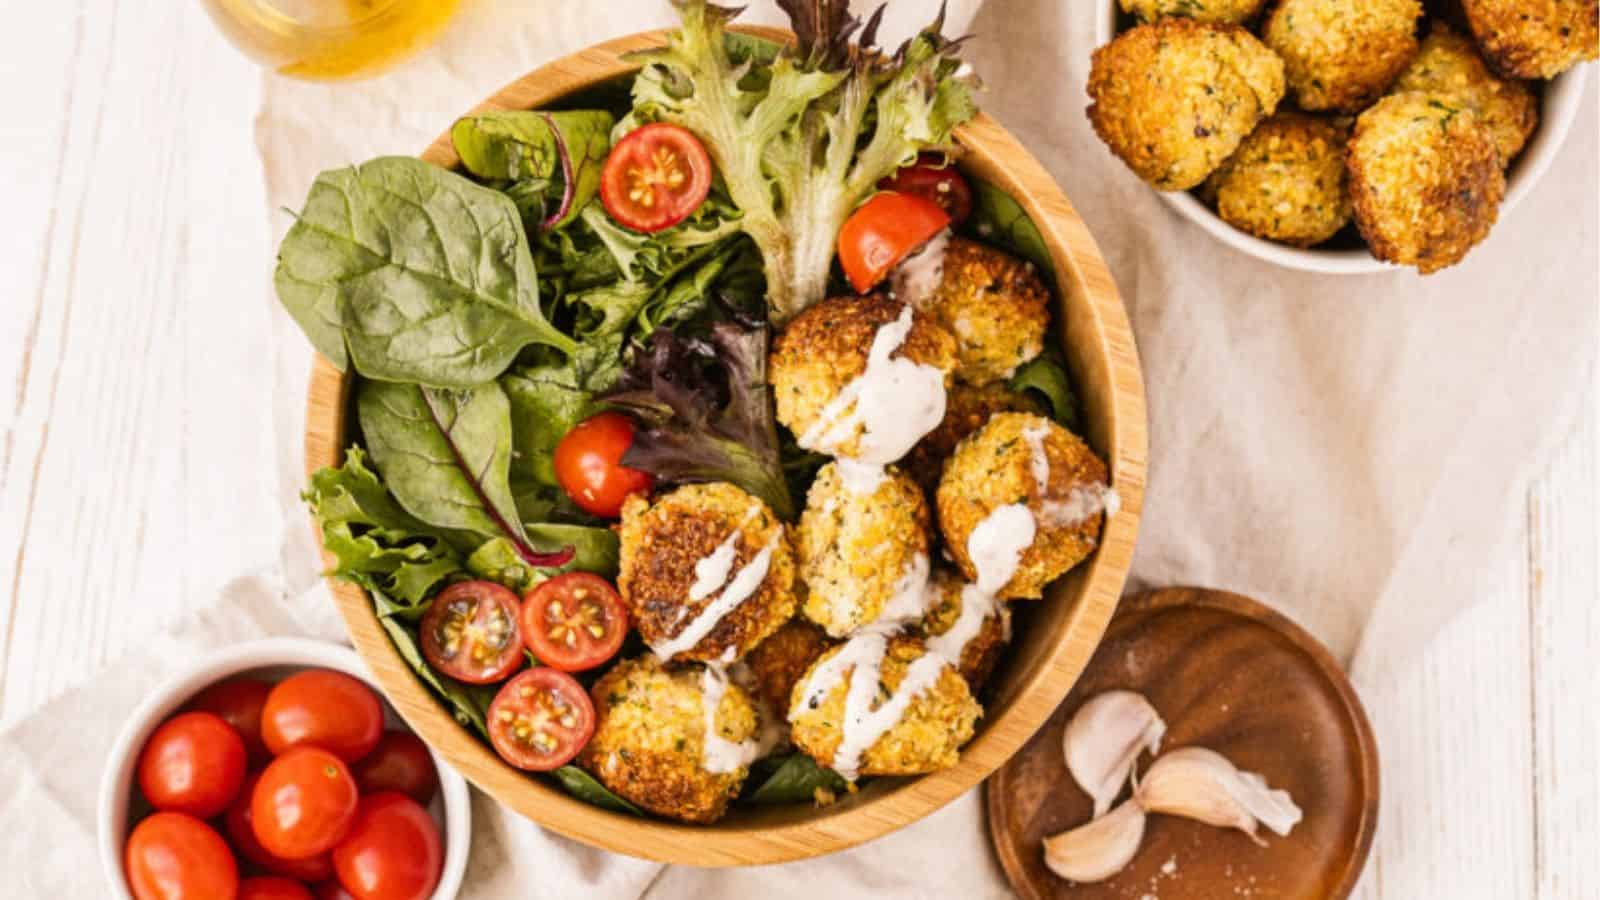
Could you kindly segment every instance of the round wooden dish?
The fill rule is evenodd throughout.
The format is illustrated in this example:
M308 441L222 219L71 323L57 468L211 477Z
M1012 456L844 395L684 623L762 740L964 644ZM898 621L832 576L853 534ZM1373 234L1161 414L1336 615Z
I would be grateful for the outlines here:
M988 782L986 793L991 839L1011 883L1022 898L1104 898L1342 900L1354 889L1374 838L1378 805L1378 755L1371 729L1356 693L1336 661L1312 636L1278 613L1246 597L1222 591L1183 588L1153 591L1124 602L1087 671L1045 727ZM1150 815L1139 853L1123 872L1098 884L1073 884L1052 874L1043 863L1041 839L1089 821L1092 806L1066 770L1061 741L1066 722L1089 697L1114 688L1144 693L1169 725L1161 749L1195 745L1214 749L1243 769L1262 774L1271 786L1288 790L1305 815L1286 838L1261 830L1266 846L1258 846L1242 833L1165 815Z
M1091 559L1054 585L1046 600L1034 604L1000 674L979 731L954 769L915 779L877 779L846 800L823 810L804 805L736 810L713 827L690 826L608 812L576 800L554 786L508 767L484 744L458 725L413 675L384 634L364 591L336 580L330 585L355 645L396 708L415 731L488 795L544 826L601 848L667 862L709 866L775 863L829 853L870 840L923 817L978 783L1014 753L1052 712L1083 670L1113 613L1130 564L1145 484L1146 426L1143 386L1134 342L1121 300L1086 226L1038 162L992 119L981 115L958 132L967 170L1016 198L1036 222L1051 253L1058 280L1058 335L1079 388L1089 442L1107 459L1123 506L1107 524L1101 547ZM512 83L480 105L478 110L539 108L633 72L638 66L622 58L628 52L664 43L665 32L651 32L606 42L537 69ZM320 358L314 366L308 400L306 458L307 472L340 463L347 442L350 377ZM448 169L458 163L447 130L421 156ZM787 31L740 29L776 40L791 40Z

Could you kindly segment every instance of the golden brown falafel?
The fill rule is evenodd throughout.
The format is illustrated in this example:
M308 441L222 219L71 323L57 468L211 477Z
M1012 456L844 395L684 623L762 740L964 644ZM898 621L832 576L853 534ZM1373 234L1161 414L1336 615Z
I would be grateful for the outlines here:
M1539 101L1531 87L1524 81L1498 78L1485 64L1471 39L1452 30L1444 21L1436 20L1417 57L1393 86L1393 93L1416 91L1455 98L1472 110L1493 134L1504 166L1516 157L1537 125L1539 114Z
M961 443L946 464L937 493L938 519L949 553L964 575L1001 599L1039 598L1045 585L1085 559L1098 544L1105 509L1117 502L1107 486L1108 473L1105 464L1080 438L1045 417L1020 413L1001 413ZM989 545L998 537L1005 542L1028 537L1018 529L1031 525L1032 538L1008 558ZM996 568L987 572L978 564L987 558Z
M620 662L598 680L591 689L597 723L593 736L578 757L579 765L619 796L652 813L687 822L708 824L720 818L748 775L747 766L723 773L708 772L705 763L706 695L702 688L703 671L698 667L666 668L651 654ZM718 704L713 719L719 737L736 744L755 739L759 723L749 696L736 685L728 684Z
M1260 120L1274 112L1284 93L1284 63L1247 31L1239 26L1201 23L1186 19L1164 19L1125 32L1094 53L1087 89L1093 102L1086 111L1099 137L1139 176L1160 190L1187 190L1199 184L1236 149Z
M1389 95L1359 117L1346 153L1355 220L1376 258L1415 267L1425 274L1455 264L1490 232L1505 192L1505 182L1493 136L1470 109L1458 101L1417 92Z
M947 398L946 413L940 425L923 438L902 462L901 466L931 498L937 487L945 462L961 441L984 425L992 414L999 412L1023 412L1043 414L1046 407L1030 393L1015 391L1002 381L977 387L959 382L952 386Z
M740 657L791 618L796 607L794 554L784 525L762 501L729 483L684 485L650 502L635 494L625 502L621 516L619 589L635 626L648 644L674 659L723 662ZM756 574L763 565L766 571L757 588L719 619L703 637L674 655L658 648L684 642L686 631L704 620L701 615L720 600L744 570ZM713 572L720 545L731 547L725 571ZM711 590L698 598L690 594L697 585ZM702 562L710 581L701 579Z
M979 623L962 645L957 663L957 670L967 682L974 696L978 696L1001 656L1009 639L1010 625L1010 611L1006 605L979 592L966 590L969 583L954 571L941 567L934 572L929 585L931 603L927 613L916 631L928 642L950 633L959 625L965 627L968 623L961 622L964 614L971 616ZM967 604L977 604L975 609L966 611Z
M1265 43L1283 58L1290 90L1303 110L1357 112L1383 94L1418 53L1416 25L1423 12L1421 0L1281 0L1266 19L1262 32Z
M993 247L954 236L944 243L940 279L926 297L902 296L956 338L957 356L956 379L972 384L984 384L1009 378L1017 368L1042 352L1049 319L1050 296L1032 264Z
M1255 18L1266 4L1266 0L1119 0L1122 11L1137 16L1142 22L1152 22L1169 17L1182 17L1202 22L1244 24Z
M1513 78L1552 78L1581 61L1600 59L1600 0L1462 0L1462 8L1485 59L1502 75Z
M805 619L796 617L750 651L744 661L752 679L755 696L778 714L786 717L795 685L815 661L835 643L818 627Z
M1261 124L1230 159L1207 180L1203 193L1224 221L1255 236L1306 248L1329 239L1350 221L1351 211L1343 153L1349 131L1330 122L1295 113L1281 112Z

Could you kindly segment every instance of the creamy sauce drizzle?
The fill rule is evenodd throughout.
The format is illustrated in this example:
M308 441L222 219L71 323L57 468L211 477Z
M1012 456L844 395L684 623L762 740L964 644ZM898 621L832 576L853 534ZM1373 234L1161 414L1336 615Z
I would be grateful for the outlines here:
M805 690L791 712L791 717L820 704L847 673L851 673L843 716L841 740L830 766L845 778L853 781L858 777L862 756L882 735L901 720L912 702L935 683L948 663L942 656L927 653L912 662L894 692L880 703L873 704L878 695L882 663L887 653L889 637L881 632L868 631L851 638L837 653L817 666L805 684Z
M891 282L894 296L914 306L921 307L930 299L942 282L945 256L950 238L950 231L946 228L933 237L919 250L904 260L894 271Z
M704 728L702 759L702 769L713 774L722 774L735 771L752 763L764 752L760 741L754 738L739 742L731 741L721 735L716 726L716 714L728 687L729 677L720 667L705 666L701 681Z
M920 620L926 615L931 597L929 590L930 564L926 554L917 553L909 562L893 586L891 596L880 611L876 619L866 627L894 631Z
M977 572L976 587L988 594L997 594L1014 575L1023 554L1033 542L1037 529L1033 515L1024 503L1013 503L994 508L970 533L967 543L968 556Z
M674 635L665 640L651 644L652 651L663 660L667 660L694 647L712 631L720 621L758 590L766 576L780 535L776 534L750 561L736 572L731 571L742 529L736 529L708 556L695 564L696 580L689 590L690 600L698 601L721 589L721 593ZM749 520L760 508L753 506L745 521Z
M984 592L974 584L963 585L960 594L960 611L956 620L946 632L929 638L927 644L929 651L938 654L958 664L966 646L980 631L985 621L992 615L1006 613L1005 609L992 594ZM1010 623L1008 614L1005 622Z
M1053 528L1068 528L1076 526L1103 512L1114 516L1120 509L1120 498L1113 488L1099 483L1073 485L1065 500L1048 499L1050 465L1044 442L1049 432L1048 425L1039 425L1024 429L1022 435L1030 450L1030 468L1041 499L1041 518L1044 524Z

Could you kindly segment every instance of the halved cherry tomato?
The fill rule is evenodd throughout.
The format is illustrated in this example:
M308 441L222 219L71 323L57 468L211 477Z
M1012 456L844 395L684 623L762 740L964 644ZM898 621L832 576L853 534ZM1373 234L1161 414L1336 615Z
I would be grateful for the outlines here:
M306 886L295 880L274 876L258 876L244 879L240 883L236 900L314 900L312 893Z
M223 816L223 826L229 841L239 856L268 873L305 882L315 882L331 878L333 871L330 854L324 853L302 859L287 859L273 855L257 839L252 822L252 802L255 788L260 779L260 772L248 776L239 794Z
M261 735L261 715L272 686L269 682L247 677L237 677L215 683L195 695L186 705L186 709L213 713L221 718L236 731L243 740L252 766L264 764L270 757Z
M278 683L270 693L262 714L262 733L265 744L272 753L280 755L293 746L312 746L327 750L348 763L363 757L375 747L383 732L383 710L376 693L361 680L341 672L319 669L298 672Z
M333 859L340 883L358 900L428 900L437 884L443 864L442 844L436 823L420 804L399 792L380 792L363 798L349 834L334 850Z
M919 195L936 202L950 215L953 224L958 225L969 217L973 204L973 193L969 183L941 153L925 152L919 155L915 164L901 169L879 183L879 189Z
M466 581L451 585L436 596L418 627L422 651L429 664L454 679L473 684L489 684L504 680L523 664L522 641L519 628L520 602L516 594L498 583L487 581Z
M584 572L569 572L555 577L539 585L525 597L522 613L522 632L527 648L543 664L567 672L586 671L612 658L620 649L628 628L627 612L616 589L602 577Z
M132 894L138 900L234 900L239 887L237 865L225 841L210 826L190 815L174 812L157 812L138 823L128 838L124 851L125 874Z
M263 848L272 855L288 859L304 859L328 852L345 836L355 815L358 799L358 789L345 764L334 754L315 747L295 747L275 759L261 774L252 795L251 822L253 832Z
M634 230L649 233L657 232L683 221L705 201L712 182L712 164L704 147L694 135L682 127L668 123L653 123L632 131L612 148L603 167L599 192L604 207L614 220Z
M430 753L424 743L413 734L402 731L390 731L385 733L373 752L352 766L352 773L362 794L399 790L424 805L431 801L438 785L438 776Z
M200 818L208 818L222 812L235 797L245 777L247 754L243 740L233 728L215 714L197 711L179 714L158 727L144 746L138 762L138 781L144 796L156 809L181 812Z
M876 194L852 213L840 230L838 244L840 262L853 287L860 293L866 293L886 276L892 268L950 224L951 218L938 203L916 194L883 191Z
M633 443L636 425L632 418L619 412L603 412L579 423L562 438L553 454L557 481L576 504L591 514L605 518L616 518L629 494L649 492L654 484L654 477L648 473L621 465L620 460Z
M491 704L488 719L491 744L503 759L515 767L530 771L549 771L560 767L574 758L592 736L595 723L594 708L586 692L572 676L548 667L537 667L519 674L503 686Z

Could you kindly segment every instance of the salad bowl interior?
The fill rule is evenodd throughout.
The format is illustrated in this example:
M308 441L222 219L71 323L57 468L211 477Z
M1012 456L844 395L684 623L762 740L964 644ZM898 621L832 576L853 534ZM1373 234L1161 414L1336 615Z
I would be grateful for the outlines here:
M1053 263L1057 301L1055 337L1065 355L1081 402L1084 437L1106 460L1121 501L1120 512L1107 518L1101 545L1091 558L1051 586L1043 600L1020 603L1015 640L992 684L984 718L955 768L916 778L878 778L826 808L803 804L736 808L714 826L687 825L612 812L590 805L507 765L456 721L416 677L387 637L364 590L345 582L331 581L332 592L354 643L393 705L412 728L486 794L540 825L600 848L661 861L702 866L767 864L817 856L854 846L916 821L978 784L1022 746L1062 700L1088 662L1116 606L1132 557L1145 481L1146 439L1145 401L1136 348L1122 302L1087 227L1041 165L995 121L982 114L957 131L963 172L1010 195L1036 224ZM619 38L550 63L508 85L472 111L561 107L577 95L609 88L639 68L625 54L665 43L665 31ZM310 382L305 458L308 473L341 463L354 423L348 406L354 377L319 357ZM420 155L428 162L454 169L459 161L447 131ZM780 42L793 39L787 31L747 27L734 30Z

